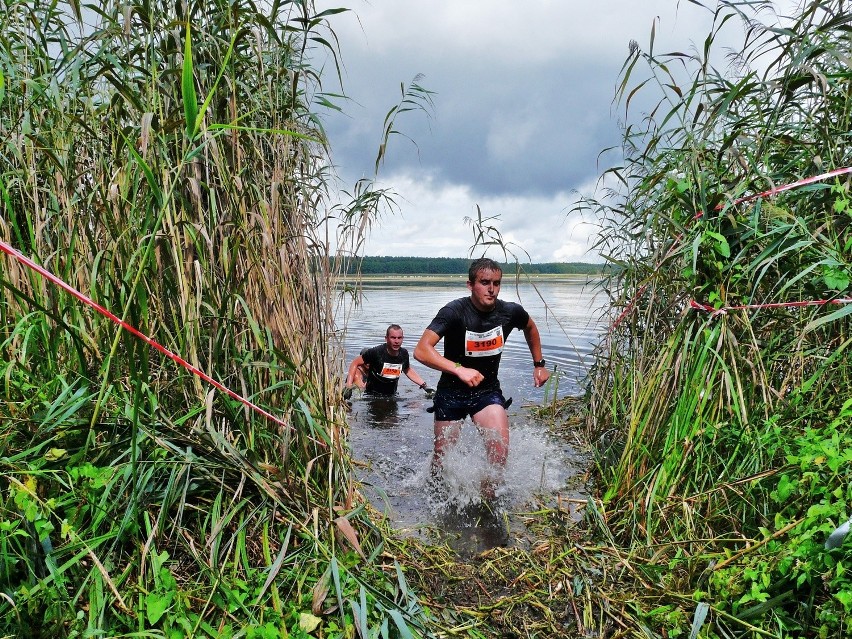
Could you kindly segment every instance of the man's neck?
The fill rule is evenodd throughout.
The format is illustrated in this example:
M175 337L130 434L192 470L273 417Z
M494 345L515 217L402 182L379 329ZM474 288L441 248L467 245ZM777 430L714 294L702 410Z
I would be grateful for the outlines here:
M488 313L494 310L497 304L497 299L492 306L485 308L480 305L474 300L473 296L469 296L470 302L474 309L481 313Z

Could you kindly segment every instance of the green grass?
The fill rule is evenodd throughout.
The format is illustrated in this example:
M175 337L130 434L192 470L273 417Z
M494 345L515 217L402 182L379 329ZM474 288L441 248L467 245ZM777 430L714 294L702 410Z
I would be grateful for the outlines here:
M328 260L326 225L342 223L357 242L360 218L375 215L384 195L360 184L357 202L329 211L330 160L318 113L331 102L312 57L337 56L330 20L343 9L315 10L312 3L192 2L95 2L81 13L78 3L4 0L0 41L0 128L3 132L0 237L198 369L278 417L274 423L213 387L8 257L2 257L0 312L0 468L0 635L56 638L90 636L273 638L305 635L311 623L325 636L349 636L354 626L373 633L384 626L399 636L423 635L424 614L406 589L400 571L377 567L384 537L362 508L351 474L334 341L333 308L343 259ZM352 552L350 538L356 539L365 556Z
M761 26L767 3L722 1L707 8L713 26L700 51L663 53L634 45L617 86L625 112L624 163L606 173L624 189L583 205L605 223L600 247L612 268L601 282L622 319L602 343L588 393L587 435L599 445L594 472L600 495L585 507L589 539L575 539L561 511L530 514L548 532L530 550L460 575L461 584L510 576L474 614L411 588L458 585L438 554L422 566L416 552L395 545L361 500L351 474L332 317L341 274L359 260L365 234L394 195L365 178L344 194L345 205L330 209L331 166L319 112L342 97L327 90L328 74L312 65L313 54L339 56L330 22L342 8L317 12L311 3L191 2L97 3L84 16L75 3L4 0L0 36L0 237L192 364L282 419L283 426L255 414L4 255L0 272L0 635L35 637L278 637L430 636L440 629L474 637L498 628L515 634L587 629L639 637L827 637L849 632L849 543L827 552L823 540L850 515L850 307L775 308L711 316L688 308L691 299L717 307L849 296L852 267L849 181L844 177L742 204L736 198L849 164L848 9L840 0L809 1L786 31ZM431 94L414 79L387 114L375 172L402 113L431 106ZM748 40L729 58L714 45L731 20L750 20ZM480 248L516 252L481 211L473 224ZM633 116L634 95L653 90L653 111ZM329 259L327 224L340 228L339 251Z
M690 636L838 636L849 629L848 579L849 544L828 554L820 545L830 531L849 517L845 451L852 443L848 410L850 305L732 310L719 316L690 309L691 300L717 308L849 297L852 288L852 233L846 175L740 204L738 198L852 164L849 147L848 9L842 1L808 2L786 30L762 27L761 17L769 18L767 2L720 2L712 7L713 27L700 51L666 53L634 43L619 82L619 101L630 116L636 94L653 94L654 110L625 119L623 164L607 172L625 187L608 198L584 203L606 222L599 248L616 268L601 286L611 294L613 318L625 313L601 344L590 390L589 435L600 443L597 467L607 530L633 561L649 562L642 577L660 589L659 610L681 611L678 623L667 622L650 608L640 612L670 633L686 634L683 619L693 619ZM748 40L726 59L714 45L729 21L749 21Z

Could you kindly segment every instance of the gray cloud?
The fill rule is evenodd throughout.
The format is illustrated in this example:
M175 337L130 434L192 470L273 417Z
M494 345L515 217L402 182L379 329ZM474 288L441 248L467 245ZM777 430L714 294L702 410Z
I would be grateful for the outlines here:
M656 16L655 49L689 51L693 42L701 42L711 28L712 13L693 4L659 0L609 0L593 3L535 0L519 3L506 0L471 0L437 3L432 0L373 0L352 5L355 11L332 22L340 40L344 65L344 89L353 102L344 105L345 116L331 114L326 122L338 171L346 182L371 175L386 112L400 97L400 86L422 73L421 86L435 92L432 116L417 112L402 114L396 125L414 144L400 136L391 141L381 175L399 194L399 214L374 230L367 254L460 256L472 237L464 222L480 203L486 215L500 215L503 233L529 251L534 261L590 259L586 252L595 233L594 221L565 218L577 192L591 193L601 170L599 152L620 142L620 134L612 102L620 68L626 58L631 38L647 49ZM739 26L731 24L731 42L739 42Z
M425 75L419 83L433 93L434 108L429 118L422 112L410 112L399 116L397 127L415 143L399 137L392 141L385 164L388 170L426 171L443 181L463 181L484 194L524 193L543 196L570 188L596 174L596 153L619 140L611 112L615 71L592 60L578 65L554 62L526 69L486 66L481 60L457 61L446 59L397 59L387 65L364 58L347 62L347 89L355 102L346 107L351 118L335 118L328 126L336 157L346 157L349 169L359 165L361 174L370 172L380 140L382 117L400 97L399 82L410 82L417 72Z

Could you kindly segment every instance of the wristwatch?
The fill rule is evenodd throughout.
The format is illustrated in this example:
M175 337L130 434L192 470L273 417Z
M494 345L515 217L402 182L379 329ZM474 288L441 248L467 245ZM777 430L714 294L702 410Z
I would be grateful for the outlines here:
M534 361L533 363L535 368L544 367L546 363L546 359L540 359L542 360Z

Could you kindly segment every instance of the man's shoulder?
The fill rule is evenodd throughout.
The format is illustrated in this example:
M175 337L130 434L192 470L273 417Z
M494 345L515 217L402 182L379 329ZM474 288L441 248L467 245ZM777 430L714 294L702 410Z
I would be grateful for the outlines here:
M470 296L463 297L457 298L446 303L442 309L442 310L459 311L463 310L469 306L472 305L470 301Z
M427 328L432 330L440 336L445 335L448 330L452 330L455 327L463 326L471 315L470 308L473 308L471 303L469 297L453 299L443 305L437 313L432 321Z
M469 298L463 297L446 302L438 311L434 319L446 321L454 317L456 317L464 313L466 299L469 303Z
M523 313L527 313L527 312L523 305L517 302L511 301L507 301L498 299L495 309L507 312L514 313L519 312Z
M380 355L384 345L380 344L375 346L366 348L361 352L362 358L364 357Z
M508 301L502 306L502 314L506 317L519 329L523 329L529 320L530 316L527 310L520 303Z

